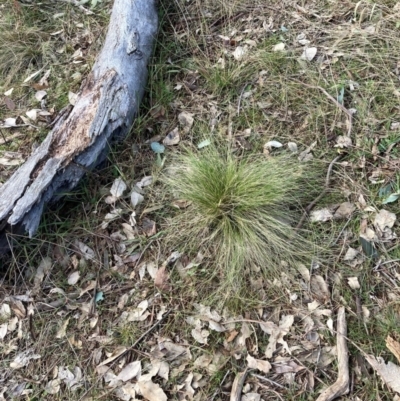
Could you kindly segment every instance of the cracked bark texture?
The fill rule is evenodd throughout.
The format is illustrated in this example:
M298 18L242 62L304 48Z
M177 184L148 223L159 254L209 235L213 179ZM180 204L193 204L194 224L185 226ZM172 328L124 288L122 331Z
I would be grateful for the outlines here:
M37 230L45 205L61 198L64 193L74 188L88 169L92 169L105 159L111 142L123 138L128 132L137 113L147 79L147 67L157 32L158 20L155 0L115 0L105 41L90 74L82 84L75 106L61 116L44 141L0 189L0 254L5 252L9 247L10 240L7 233L28 233L31 238Z

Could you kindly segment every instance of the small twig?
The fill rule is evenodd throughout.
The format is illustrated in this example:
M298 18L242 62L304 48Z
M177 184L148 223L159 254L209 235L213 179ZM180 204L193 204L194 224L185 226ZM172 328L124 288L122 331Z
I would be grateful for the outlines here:
M240 113L241 102L243 94L245 89L248 84L249 83L245 83L245 85L243 87L239 96L237 110L237 115L241 114Z
M36 303L36 307L38 311L45 311L59 308L63 306L68 302L77 300L79 298L80 294L79 292L73 292L75 293L62 294L63 297L51 302L47 302L47 299L42 302L38 302Z
M265 381L281 389L287 390L288 389L284 386L268 378L258 374L252 373L251 372L251 376L255 377L263 381Z
M242 372L237 374L233 383L231 391L230 400L231 401L240 401L241 399L241 395L243 386L249 369L246 366L246 369Z
M2 130L0 128L0 132L2 136L2 138L0 138L0 145L4 144L20 137L24 135L20 132L15 132L14 134L8 135L6 138Z
M342 156L343 155L340 155L334 158L329 165L326 177L324 188L322 192L307 206L299 222L295 228L295 231L298 231L303 225L306 218L317 203L326 193L329 187L330 183L330 177L332 172L333 166Z
M348 393L349 389L349 372L347 338L347 327L345 315L345 307L340 307L338 311L337 320L337 341L338 363L338 378L335 383L322 392L316 401L329 401Z
M0 142L1 143L7 143L7 139L4 134L2 130L0 128L0 133L3 139L3 140L4 141Z
M150 240L148 244L144 247L137 260L135 263L134 267L132 268L134 269L138 266L145 252L149 247L152 244L153 240Z
M33 321L33 314L29 314L29 329L31 336L34 342L35 341L37 340L37 337L35 333Z
M262 387L266 387L265 389L266 391L274 393L281 401L284 401L282 397L280 396L278 392L269 388L268 389L265 385Z
M63 2L75 5L76 6L82 11L83 11L84 14L88 15L92 15L95 13L87 9L81 4L80 4L78 0L60 0Z
M386 264L397 262L399 262L400 260L400 259L391 259L393 260L389 260L384 262L380 262L372 269L375 270L380 267Z
M296 82L300 83L300 84L310 88L317 89L319 90L330 100L347 115L348 119L348 126L347 137L351 136L353 116L351 112L341 104L323 88L319 86L311 85L307 84L303 82L295 80L297 81Z
M234 320L223 322L220 323L223 325L224 325L236 323L248 323L263 324L267 322L263 321L248 319L240 319L238 320Z
M398 286L395 280L388 275L389 274L384 271L385 270L380 270L380 273L386 277L391 283L395 288L398 288Z

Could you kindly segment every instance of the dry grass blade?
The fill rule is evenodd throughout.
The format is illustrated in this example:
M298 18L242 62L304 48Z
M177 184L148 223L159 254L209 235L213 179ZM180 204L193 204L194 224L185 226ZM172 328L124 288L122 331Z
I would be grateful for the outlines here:
M2 22L0 26L0 43L2 43L2 50L0 54L0 72L2 76L7 76L7 80L11 80L15 74L18 74L21 70L25 69L32 63L39 66L50 52L48 38L49 36L40 29L35 27L28 27L23 30L19 30Z
M326 177L325 184L323 191L307 206L299 222L296 227L296 230L300 230L302 227L306 218L310 212L315 206L323 197L327 192L329 188L331 180L331 175L334 164L340 160L342 156L340 155L335 157L329 165Z

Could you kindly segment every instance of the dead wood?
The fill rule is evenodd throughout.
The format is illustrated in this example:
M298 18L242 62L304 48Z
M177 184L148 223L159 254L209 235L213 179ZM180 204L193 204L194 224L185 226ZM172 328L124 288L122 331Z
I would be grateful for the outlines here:
M340 306L337 316L337 343L338 365L338 378L335 383L324 390L318 398L317 401L330 401L343 395L348 393L349 389L349 370L348 361L347 332L347 325L345 315L345 308Z
M235 378L232 387L230 397L230 401L240 401L242 392L243 386L249 370L247 367L243 372L238 373Z
M27 233L32 237L37 230L44 207L48 203L56 201L66 192L74 188L86 172L92 169L105 159L110 145L113 141L122 139L128 132L137 113L147 79L147 64L150 57L157 30L158 21L155 0L115 0L112 11L108 32L102 49L91 72L82 85L75 105L70 112L62 115L44 141L0 189L0 253L4 253L8 246L7 233Z

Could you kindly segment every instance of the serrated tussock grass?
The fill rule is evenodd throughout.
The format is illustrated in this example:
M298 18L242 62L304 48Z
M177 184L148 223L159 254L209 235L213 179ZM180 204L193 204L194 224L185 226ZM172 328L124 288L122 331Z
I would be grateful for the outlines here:
M242 157L236 156L228 150L221 151L213 147L196 152L188 150L175 157L167 171L165 180L175 198L187 201L190 205L173 217L169 230L176 245L186 252L202 252L215 263L213 272L217 273L222 281L230 287L235 286L245 278L245 272L260 271L265 274L276 272L282 261L292 261L312 258L314 245L294 229L301 214L301 204L310 187L314 185L318 174L292 158L283 156L267 158L259 154Z

